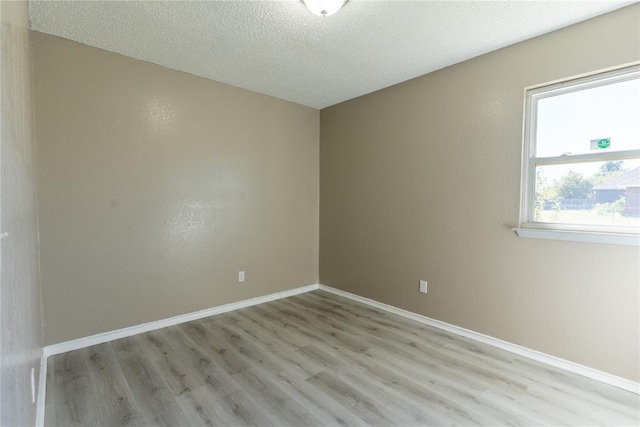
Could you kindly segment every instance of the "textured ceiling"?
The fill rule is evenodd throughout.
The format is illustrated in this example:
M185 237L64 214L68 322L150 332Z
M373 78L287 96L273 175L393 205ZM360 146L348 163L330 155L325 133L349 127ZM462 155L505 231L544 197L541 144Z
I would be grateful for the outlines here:
M636 1L396 1L351 0L334 16L323 18L312 15L299 0L281 1L33 1L29 2L31 24L33 29L225 83L317 108L323 108L412 78L630 4Z

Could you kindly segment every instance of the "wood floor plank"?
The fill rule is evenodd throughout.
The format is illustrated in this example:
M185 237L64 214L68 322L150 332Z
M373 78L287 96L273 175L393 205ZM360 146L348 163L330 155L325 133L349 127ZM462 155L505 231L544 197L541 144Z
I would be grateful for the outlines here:
M190 322L182 326L182 331L207 352L210 357L216 361L216 366L224 370L231 375L242 371L246 369L250 369L252 365L248 360L232 348L209 330L206 326L206 322L197 323L195 322Z
M136 401L121 369L117 358L109 342L92 347L89 355L88 370L92 385L91 394L100 397L92 408L97 412L96 419L107 425L130 426L148 424L137 407Z
M86 423L94 423L96 414L92 409L97 402L91 393L91 382L87 367L87 363L89 356L89 349L81 349L69 354L68 357L56 362L54 366L54 374L55 380L54 384L56 400L55 403L55 413L56 425L63 426L80 426Z
M258 342L241 330L229 327L222 322L216 322L214 323L207 323L203 325L216 339L227 344L227 351L232 351L236 356L245 360L252 368L258 365L264 369L278 371L284 369L285 363L279 358L273 355Z
M495 348L322 291L315 291L51 357L48 362L45 426L113 426L136 425L199 426L286 426L561 425L640 425L640 396Z
M118 340L110 344L118 357L118 361L136 400L136 406L149 425L170 426L187 425L187 419L181 410L169 388L160 375L153 367L149 360L144 357L144 352L135 336Z
M242 333L259 343L267 350L269 354L280 359L284 366L284 370L291 372L296 372L304 379L317 373L324 369L324 366L300 354L295 348L291 348L284 342L263 328L260 324L251 322L247 323L243 318L239 317L237 322L233 322L233 324L225 324L229 329L238 333Z
M217 389L205 386L192 390L176 397L178 404L187 417L189 426L213 426L230 425L235 421L235 415L229 416L221 403L226 398L227 394L220 393Z
M290 375L290 371L283 371L278 376L279 384L289 395L296 396L301 404L303 405L319 419L322 426L368 426L366 422L339 404L330 399L318 400L318 390L307 381L310 377L303 379L294 375Z
M343 405L352 411L370 425L380 424L387 425L395 424L390 415L388 417L379 403L372 397L362 393L356 388L352 386L339 377L329 372L324 371L307 380L311 384L315 386L329 398Z
M278 414L278 421L281 425L296 426L311 426L320 425L320 420L316 417L300 403L300 396L296 395L289 395L278 385L279 381L268 372L257 367L234 375L234 379L243 385L243 390L259 405L263 408L263 412L274 412Z
M47 402L55 402L59 399L56 398L56 391L58 387L55 384L55 364L56 360L51 356L47 361L46 391L46 394L45 394ZM50 405L46 411L45 410L44 424L48 426L53 426L57 425L55 415L55 403Z

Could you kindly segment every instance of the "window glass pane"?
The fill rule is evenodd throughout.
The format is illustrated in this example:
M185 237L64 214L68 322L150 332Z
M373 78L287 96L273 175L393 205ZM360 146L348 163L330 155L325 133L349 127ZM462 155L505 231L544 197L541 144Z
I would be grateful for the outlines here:
M636 227L640 226L640 159L540 166L536 166L535 209L534 214L536 222L566 224L610 225Z
M553 157L565 154L581 154L598 152L640 149L640 79L634 79L629 81L625 81L540 99L537 103L536 144L535 157Z

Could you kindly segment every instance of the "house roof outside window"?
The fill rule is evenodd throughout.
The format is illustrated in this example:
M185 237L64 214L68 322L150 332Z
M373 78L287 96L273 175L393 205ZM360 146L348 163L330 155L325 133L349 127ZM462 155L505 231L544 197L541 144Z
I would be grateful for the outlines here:
M640 187L640 165L622 174L615 177L608 181L602 183L592 188L594 190L623 190L629 187Z

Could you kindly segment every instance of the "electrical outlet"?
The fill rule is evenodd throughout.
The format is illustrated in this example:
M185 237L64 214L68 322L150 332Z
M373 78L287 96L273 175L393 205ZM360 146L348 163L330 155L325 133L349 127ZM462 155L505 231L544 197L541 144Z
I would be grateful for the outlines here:
M420 280L420 288L419 288L421 293L427 293L427 281L425 280Z
M240 282L244 282L245 280L245 272L243 271L239 271L238 276L238 281Z

